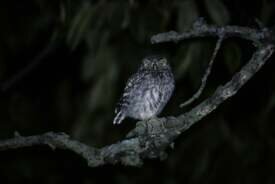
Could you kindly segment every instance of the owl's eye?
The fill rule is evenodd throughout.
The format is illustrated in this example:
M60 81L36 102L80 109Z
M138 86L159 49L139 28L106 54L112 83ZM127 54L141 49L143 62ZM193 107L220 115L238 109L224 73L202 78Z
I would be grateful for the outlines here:
M166 66L167 64L167 60L165 58L161 58L163 59L160 59L160 64L161 62L162 66Z
M144 67L148 67L149 63L148 59L144 59L142 63L142 64Z

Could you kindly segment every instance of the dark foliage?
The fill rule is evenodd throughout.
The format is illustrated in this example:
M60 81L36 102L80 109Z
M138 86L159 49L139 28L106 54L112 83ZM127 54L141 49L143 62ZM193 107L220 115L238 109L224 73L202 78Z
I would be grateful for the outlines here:
M219 0L194 1L190 0L157 0L141 1L131 0L127 1L87 0L73 1L69 0L49 1L41 0L21 1L10 0L1 3L0 10L0 79L1 83L0 104L0 139L12 138L14 130L25 136L52 131L62 131L83 142L99 147L120 140L133 126L135 121L128 119L120 126L113 127L112 121L116 102L129 75L134 72L144 56L157 53L168 57L176 77L176 91L162 115L176 115L190 108L179 109L179 105L193 94L199 86L201 78L210 59L215 43L214 39L199 39L173 44L150 45L150 38L153 34L173 30L180 32L188 29L199 16L205 17L209 23L220 25L232 24L253 27L257 27L256 18L265 26L271 27L274 23L274 13L275 3L270 0L255 1ZM0 152L0 179L1 183L100 183L106 182L119 183L140 183L144 182L171 183L274 183L275 158L274 127L275 87L274 63L272 59L243 89L237 94L199 124L193 127L176 140L175 149L169 153L169 157L166 161L148 160L142 168L123 167L119 165L96 168L89 168L84 160L70 152L61 150L52 151L47 147L36 147ZM230 39L224 43L218 55L203 95L196 103L212 94L217 86L227 81L248 59L254 51L251 43L236 39Z

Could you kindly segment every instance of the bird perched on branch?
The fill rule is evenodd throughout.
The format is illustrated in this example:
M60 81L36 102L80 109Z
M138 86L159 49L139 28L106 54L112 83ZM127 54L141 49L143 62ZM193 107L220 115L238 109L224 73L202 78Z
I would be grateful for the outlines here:
M115 124L120 124L125 117L129 117L140 120L144 120L149 119L156 116L161 113L161 112L173 93L175 86L174 77L166 58L158 56L151 56L143 59L142 63L137 72L130 77L127 82L123 93L118 103L115 111L116 115L113 122Z

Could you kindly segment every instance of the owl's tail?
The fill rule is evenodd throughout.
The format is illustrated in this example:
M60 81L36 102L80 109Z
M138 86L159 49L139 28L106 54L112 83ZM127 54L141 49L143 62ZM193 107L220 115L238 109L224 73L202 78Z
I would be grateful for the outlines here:
M113 124L120 124L123 120L125 117L125 116L120 110L116 115L113 121Z

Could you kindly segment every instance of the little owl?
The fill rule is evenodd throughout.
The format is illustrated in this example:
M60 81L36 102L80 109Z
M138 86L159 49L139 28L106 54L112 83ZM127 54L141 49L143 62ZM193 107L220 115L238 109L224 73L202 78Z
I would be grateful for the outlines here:
M151 56L143 59L142 63L137 72L130 77L127 82L123 93L118 103L115 111L116 115L113 122L115 124L120 124L125 117L129 117L140 120L144 120L149 119L158 115L163 109L172 95L175 85L173 74L169 65L166 58L157 56Z

